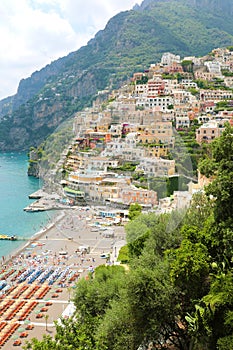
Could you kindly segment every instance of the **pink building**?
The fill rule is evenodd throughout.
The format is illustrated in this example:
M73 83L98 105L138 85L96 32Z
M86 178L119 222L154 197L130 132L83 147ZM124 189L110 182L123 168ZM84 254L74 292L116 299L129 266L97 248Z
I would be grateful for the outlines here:
M205 142L206 143L211 143L215 138L220 136L224 129L224 124L229 120L224 119L219 121L214 120L210 120L209 122L202 125L196 132L196 141L199 143Z
M157 205L158 201L157 200L157 192L151 190L141 189L132 189L128 188L122 190L122 199L123 203L129 205L133 203L137 203L141 205L149 206L151 205L152 206Z

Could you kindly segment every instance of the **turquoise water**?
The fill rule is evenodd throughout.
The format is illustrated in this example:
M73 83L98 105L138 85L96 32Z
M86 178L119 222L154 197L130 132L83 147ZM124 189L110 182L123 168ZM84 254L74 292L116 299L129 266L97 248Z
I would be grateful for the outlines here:
M36 213L26 212L22 210L32 202L27 196L39 189L41 184L39 180L32 177L27 176L28 159L26 153L0 153L0 234L15 235L24 238L30 238L35 233L42 229L47 223L50 218L46 212L38 212ZM9 255L20 246L26 242L22 241L0 241L0 257Z

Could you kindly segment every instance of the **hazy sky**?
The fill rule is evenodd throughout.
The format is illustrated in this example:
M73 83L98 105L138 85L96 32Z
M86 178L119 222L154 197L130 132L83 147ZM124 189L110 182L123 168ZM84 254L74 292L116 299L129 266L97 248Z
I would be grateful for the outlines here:
M64 56L86 44L100 30L104 28L110 18L122 11L129 10L137 3L141 4L143 0L0 0L0 99L7 97L16 93L19 81L23 78L29 77L34 71L39 70L52 61Z

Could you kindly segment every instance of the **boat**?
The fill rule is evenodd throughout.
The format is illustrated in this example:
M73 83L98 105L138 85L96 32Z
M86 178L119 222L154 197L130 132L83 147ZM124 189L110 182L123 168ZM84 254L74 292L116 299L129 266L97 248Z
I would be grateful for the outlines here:
M17 237L14 235L8 236L10 235L4 235L0 234L0 240L9 240L13 241L17 240Z

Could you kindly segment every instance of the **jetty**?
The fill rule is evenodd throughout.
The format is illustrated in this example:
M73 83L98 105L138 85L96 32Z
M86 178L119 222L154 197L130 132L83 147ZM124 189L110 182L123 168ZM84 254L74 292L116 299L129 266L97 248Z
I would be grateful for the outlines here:
M40 199L47 196L47 194L44 190L43 192L43 189L41 189L37 190L37 191L33 193L28 196L30 199Z
M7 240L16 241L18 238L14 235L8 236L10 235L2 235L1 233L0 238L0 240Z
M27 206L23 210L27 212L37 212L41 211L58 210L69 209L72 207L69 205L67 205L61 201L61 197L58 194L54 193L49 194L42 189L41 189L29 195L30 200L31 199L35 199L35 201Z

